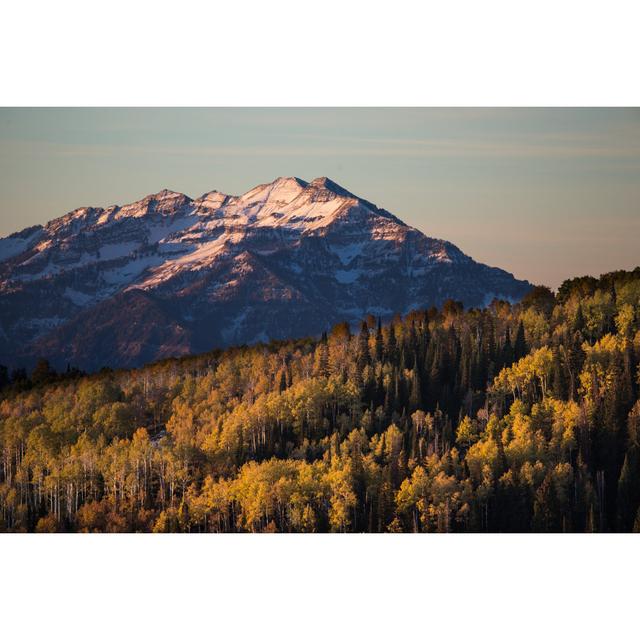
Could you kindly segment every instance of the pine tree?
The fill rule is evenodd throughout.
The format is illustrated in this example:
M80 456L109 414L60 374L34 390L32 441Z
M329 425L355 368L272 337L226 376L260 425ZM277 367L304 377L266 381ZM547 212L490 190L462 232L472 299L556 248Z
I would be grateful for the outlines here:
M629 413L627 424L627 439L628 445L618 483L617 505L618 509L618 531L624 532L632 530L635 515L640 509L640 401L638 401Z
M356 360L357 368L361 373L364 367L370 365L371 362L369 350L369 329L366 322L362 322L361 329L358 338Z
M514 357L516 361L520 359L526 355L528 350L525 337L524 323L520 320L517 331L514 347Z
M618 526L617 530L620 532L631 532L635 515L640 507L640 485L638 481L640 477L640 450L635 446L631 446L625 456L618 483L617 507L618 511Z
M411 413L422 407L422 399L421 378L420 376L416 358L414 361L414 365L412 370L411 385L409 400L409 409Z
M377 328L375 338L375 344L374 348L375 360L378 362L382 361L383 351L383 337L380 317L378 317L377 324Z
M397 344L395 330L393 323L389 325L389 326L386 344L385 347L385 357L390 363L395 364L397 356Z
M501 362L500 360L501 367L505 366L507 367L512 365L514 361L514 354L513 347L511 341L511 335L509 326L506 326L505 338L501 354Z

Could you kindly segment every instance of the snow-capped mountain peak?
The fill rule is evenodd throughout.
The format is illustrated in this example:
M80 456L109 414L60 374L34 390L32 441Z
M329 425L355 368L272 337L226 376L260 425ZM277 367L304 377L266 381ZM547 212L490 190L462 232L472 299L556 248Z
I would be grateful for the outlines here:
M307 185L307 183L295 177L280 177L270 183L259 185L242 195L238 201L244 205L257 204L284 204L289 203L299 196Z
M0 346L8 362L44 354L60 364L65 360L86 368L105 365L141 364L155 357L238 343L316 333L341 320L356 322L369 313L386 317L443 302L447 298L460 299L468 305L484 305L494 296L517 299L530 287L501 270L478 264L450 243L428 237L372 203L365 201L324 176L307 182L297 177L282 177L235 197L213 190L196 199L166 189L124 206L82 207L46 224L0 239ZM103 353L96 341L109 337L119 345ZM122 327L134 321L143 329L122 333Z

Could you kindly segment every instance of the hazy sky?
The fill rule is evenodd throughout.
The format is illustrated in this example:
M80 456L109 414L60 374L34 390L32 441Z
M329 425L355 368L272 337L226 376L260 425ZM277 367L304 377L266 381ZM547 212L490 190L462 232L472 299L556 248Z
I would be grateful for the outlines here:
M279 176L294 175L307 180L327 175L349 190L385 208L428 235L450 240L475 259L509 270L517 276L555 287L567 277L640 265L640 109L158 109L5 109L0 109L0 236L51 219L80 206L125 204L166 187L195 197L213 189L236 195Z

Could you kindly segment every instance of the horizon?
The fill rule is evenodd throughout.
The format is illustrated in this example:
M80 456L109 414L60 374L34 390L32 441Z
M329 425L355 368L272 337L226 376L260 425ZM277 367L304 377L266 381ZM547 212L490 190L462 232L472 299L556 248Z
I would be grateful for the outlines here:
M166 188L195 198L212 190L239 195L278 176L326 176L355 195L377 205L431 237L447 240L477 261L509 271L519 278L556 289L567 278L638 267L637 238L640 234L640 109L501 109L267 108L37 109L3 108L0 112L0 157L2 196L0 203L0 233L2 237L36 224L43 224L80 207L124 205Z

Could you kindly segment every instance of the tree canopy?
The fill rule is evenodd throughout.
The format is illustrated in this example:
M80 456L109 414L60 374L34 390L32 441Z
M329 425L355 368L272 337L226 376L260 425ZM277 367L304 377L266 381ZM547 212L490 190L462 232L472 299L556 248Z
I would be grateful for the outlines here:
M89 376L71 368L61 375L42 360L31 373L0 369L0 529L4 531L309 532L367 532L634 531L640 522L640 269L566 281L556 294L539 286L518 305L496 300L485 309L467 309L452 300L439 309L414 311L385 325L370 316L358 328L342 323L318 338L284 341L162 361L136 370L108 371Z

